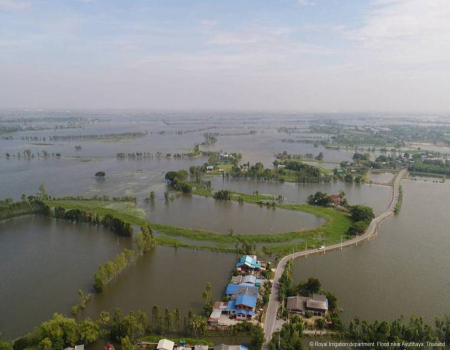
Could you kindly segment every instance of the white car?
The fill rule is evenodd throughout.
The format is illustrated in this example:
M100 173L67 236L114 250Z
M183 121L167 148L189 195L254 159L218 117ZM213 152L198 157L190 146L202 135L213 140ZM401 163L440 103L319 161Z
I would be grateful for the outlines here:
M325 246L323 245L318 248L319 251L325 250Z

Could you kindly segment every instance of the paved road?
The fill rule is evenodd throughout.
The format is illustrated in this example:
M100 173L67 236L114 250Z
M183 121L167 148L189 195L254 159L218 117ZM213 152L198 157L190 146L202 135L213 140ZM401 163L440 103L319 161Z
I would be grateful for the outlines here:
M266 341L264 345L264 349L268 349L268 345L274 331L277 312L279 306L278 304L279 280L285 268L286 264L290 259L294 259L314 254L323 254L328 251L337 250L346 247L356 245L360 242L370 239L376 233L379 223L394 213L395 206L397 202L399 193L399 187L406 170L401 170L394 180L392 199L387 210L372 220L365 233L362 235L346 241L341 244L340 243L328 246L326 246L324 250L313 249L294 253L283 257L279 262L276 269L270 298L264 325L264 332L266 337Z

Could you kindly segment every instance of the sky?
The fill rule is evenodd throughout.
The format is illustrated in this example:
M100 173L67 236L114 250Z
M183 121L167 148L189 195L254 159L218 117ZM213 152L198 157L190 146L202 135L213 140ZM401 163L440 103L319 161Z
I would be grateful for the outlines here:
M19 108L220 110L290 111L309 112L450 112L450 0L0 0L0 108Z

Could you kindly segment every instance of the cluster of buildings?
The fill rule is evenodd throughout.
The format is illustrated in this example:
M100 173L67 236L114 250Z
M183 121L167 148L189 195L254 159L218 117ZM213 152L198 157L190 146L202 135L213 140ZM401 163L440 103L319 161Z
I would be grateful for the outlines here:
M159 340L156 350L206 350L210 349L217 350L248 350L248 348L244 346L240 345L231 345L221 344L210 348L206 345L193 345L195 346L186 345L183 340L178 344L172 341L164 339Z
M287 308L290 313L296 315L306 315L308 311L315 316L325 316L328 311L328 300L324 295L316 294L311 297L297 296L288 297L287 302Z
M212 313L208 319L208 323L213 326L228 325L235 323L237 321L251 321L257 314L257 306L260 295L260 288L265 281L261 277L261 272L264 268L261 262L257 260L257 257L252 255L243 255L235 266L239 274L232 277L230 282L225 289L226 301L218 301L214 304Z

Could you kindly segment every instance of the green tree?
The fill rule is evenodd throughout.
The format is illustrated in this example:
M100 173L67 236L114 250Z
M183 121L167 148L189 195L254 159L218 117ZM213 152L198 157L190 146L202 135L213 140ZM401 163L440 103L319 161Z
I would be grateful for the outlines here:
M135 347L127 335L126 337L122 338L121 341L121 345L123 350L134 350L135 348Z
M152 328L153 332L158 334L162 333L163 329L162 323L162 319L159 306L158 305L154 305L152 309Z
M251 332L251 349L254 350L260 350L265 340L264 332L261 326L257 325L252 327Z
M203 293L203 298L205 302L204 309L205 316L209 316L211 313L213 308L212 297L212 284L209 282L208 282L205 289Z
M79 323L78 327L79 329L80 335L80 339L85 341L86 345L94 342L98 339L99 335L99 326L91 320L88 318Z
M53 350L52 341L51 342L50 338L45 338L41 340L38 345L39 350Z

